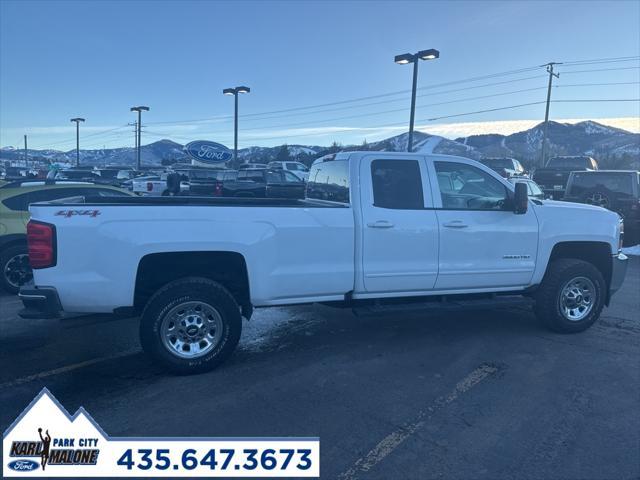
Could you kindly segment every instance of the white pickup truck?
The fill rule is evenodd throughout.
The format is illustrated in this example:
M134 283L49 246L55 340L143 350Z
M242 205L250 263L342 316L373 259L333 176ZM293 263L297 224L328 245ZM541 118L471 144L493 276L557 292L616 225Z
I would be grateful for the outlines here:
M316 162L311 168L305 200L177 197L125 198L85 198L83 203L33 203L27 238L35 284L21 289L25 318L54 317L65 312L108 312L141 316L140 333L144 351L172 370L187 373L211 369L230 355L239 340L243 316L249 320L253 308L318 302L368 313L465 305L498 305L522 300L532 304L539 319L558 332L579 332L591 326L623 281L628 260L620 251L623 224L615 213L589 205L530 199L525 184L512 184L477 161L452 156L374 152L348 152Z

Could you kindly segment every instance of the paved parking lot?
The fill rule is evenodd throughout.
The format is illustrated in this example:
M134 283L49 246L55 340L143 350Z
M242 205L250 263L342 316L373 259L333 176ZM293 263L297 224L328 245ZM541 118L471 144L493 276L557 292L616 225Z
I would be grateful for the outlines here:
M239 349L230 361L214 372L192 377L171 376L154 367L139 350L136 319L114 320L107 316L71 318L60 321L24 321L15 315L20 306L15 296L0 296L0 424L3 431L44 385L72 412L83 405L110 436L320 436L322 477L347 479L432 478L495 479L499 478L596 479L640 478L640 258L634 257L624 287L593 329L578 335L551 334L539 326L531 313L523 309L361 318L344 311L318 306L259 310L245 328Z

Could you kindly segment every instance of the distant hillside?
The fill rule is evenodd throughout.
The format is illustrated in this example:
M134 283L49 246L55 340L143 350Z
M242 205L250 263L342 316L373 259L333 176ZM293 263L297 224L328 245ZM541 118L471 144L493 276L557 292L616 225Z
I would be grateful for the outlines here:
M626 158L630 162L637 162L640 155L640 134L636 134L623 130L603 125L593 121L585 121L574 124L567 124L555 122L549 122L548 132L550 156L557 155L578 155L583 154L590 155L597 159L616 159ZM457 138L456 142L470 146L484 156L508 156L516 158L530 164L539 158L542 143L544 124L542 123L530 129L506 136L497 134L479 135Z
M586 121L575 124L549 122L550 155L573 155L584 154L593 156L608 168L640 168L640 135L616 128L605 126L593 121ZM539 160L543 131L542 123L528 130L509 135L491 134L464 137L453 140L421 132L414 132L414 151L462 156L477 159L489 156L509 156L520 160L528 166ZM408 132L379 141L357 145L342 146L337 144L326 147L321 146L287 145L288 157L308 164L319 156L343 150L407 151ZM165 139L141 147L142 165L158 165L187 160L181 144ZM89 165L133 165L135 161L135 149L130 147L80 151L81 164ZM239 159L262 163L275 160L282 154L282 146L272 147L261 147L255 146L239 150ZM53 150L28 150L29 159L75 163L75 150L64 152ZM15 160L23 158L23 151L8 147L0 150L0 159Z

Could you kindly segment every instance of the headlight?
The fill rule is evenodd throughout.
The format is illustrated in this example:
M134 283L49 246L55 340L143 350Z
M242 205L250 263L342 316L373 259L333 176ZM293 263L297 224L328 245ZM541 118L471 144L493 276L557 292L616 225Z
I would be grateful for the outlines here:
M623 218L619 215L619 240L618 249L621 250L623 246L624 228L624 222Z

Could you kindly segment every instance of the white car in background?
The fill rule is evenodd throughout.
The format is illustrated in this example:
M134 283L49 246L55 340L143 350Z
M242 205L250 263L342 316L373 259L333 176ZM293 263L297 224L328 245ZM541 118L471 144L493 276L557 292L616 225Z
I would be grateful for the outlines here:
M146 177L138 179L134 179L132 183L132 191L137 194L148 196L168 196L169 192L167 184L167 174L163 174L161 176L152 178ZM180 181L180 191L184 192L189 190L189 183L186 181Z
M297 176L302 180L306 182L309 177L309 168L300 162L292 161L273 161L268 164L268 168L275 169L281 169L286 170L291 172Z

